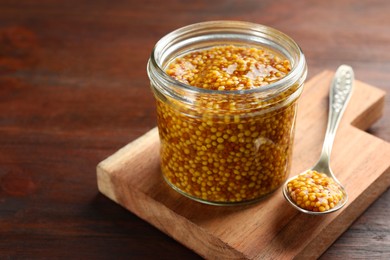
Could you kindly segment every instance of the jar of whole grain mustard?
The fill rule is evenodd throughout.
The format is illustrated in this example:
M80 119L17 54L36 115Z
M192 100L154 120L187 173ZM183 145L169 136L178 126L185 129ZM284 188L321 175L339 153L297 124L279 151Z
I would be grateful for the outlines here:
M292 152L297 104L307 72L305 58L300 48L290 37L270 27L246 22L228 21L213 21L190 25L174 31L163 37L154 47L147 68L157 105L157 120L161 145L160 149L162 174L167 183L178 192L190 198L204 203L218 205L230 205L253 202L271 193L283 184L289 174Z

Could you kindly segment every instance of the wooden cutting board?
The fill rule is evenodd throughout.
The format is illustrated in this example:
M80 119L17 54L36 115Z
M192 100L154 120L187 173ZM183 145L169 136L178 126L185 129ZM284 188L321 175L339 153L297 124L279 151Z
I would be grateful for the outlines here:
M207 259L290 259L296 257L318 257L336 240L366 208L390 186L390 144L363 131L380 118L383 109L385 92L361 82L356 81L353 95L338 129L332 154L331 163L333 170L345 187L349 195L349 202L341 211L323 216L304 215L293 208L283 198L281 189L277 190L273 195L253 205L224 207L205 205L191 200L173 191L162 179L159 164L159 143L158 132L155 128L110 156L97 166L97 178L99 190L108 197ZM329 86L334 73L326 70L306 83L299 105L291 176L312 166L319 156L325 132L327 118Z

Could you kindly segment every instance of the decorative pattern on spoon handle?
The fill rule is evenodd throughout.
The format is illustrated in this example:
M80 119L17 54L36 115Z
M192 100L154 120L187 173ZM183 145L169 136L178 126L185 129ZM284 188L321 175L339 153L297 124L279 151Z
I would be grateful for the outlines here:
M351 96L353 88L354 76L353 70L350 66L346 65L341 65L337 70L333 79L330 91L329 100L329 110L328 123L321 157L323 157L327 160L329 160L332 147L335 136L336 130L344 111Z
M340 76L336 78L335 83L332 94L333 98L332 108L334 109L334 112L339 113L342 108L343 108L349 97L351 93L353 80L353 74L352 70L348 67L344 65L343 64L338 72Z

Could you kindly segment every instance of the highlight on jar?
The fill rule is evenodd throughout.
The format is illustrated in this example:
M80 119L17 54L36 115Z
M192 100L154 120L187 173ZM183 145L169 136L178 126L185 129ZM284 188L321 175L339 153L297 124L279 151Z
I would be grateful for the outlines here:
M286 180L290 171L297 104L307 72L304 55L296 43L288 36L274 29L261 25L243 22L225 21L215 21L196 24L181 28L165 36L155 45L148 64L148 73L156 100L158 126L161 145L160 151L162 175L167 183L178 192L196 201L216 205L232 205L255 202L278 189Z

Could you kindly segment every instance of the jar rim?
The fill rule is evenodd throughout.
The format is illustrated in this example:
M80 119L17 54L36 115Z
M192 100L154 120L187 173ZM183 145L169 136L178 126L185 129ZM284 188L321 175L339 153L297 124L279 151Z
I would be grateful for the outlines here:
M182 90L192 93L220 95L227 95L264 93L275 90L275 95L286 90L303 76L305 79L307 71L305 57L299 45L289 36L273 28L264 25L242 21L216 20L196 23L179 28L163 36L156 44L153 49L147 66L149 78L152 79L151 75L157 76L162 81L163 85L175 86ZM264 86L247 89L237 90L214 90L201 88L180 82L167 74L158 58L157 54L162 53L171 47L183 40L188 40L207 32L212 35L227 33L239 33L243 34L247 33L249 37L252 33L257 40L268 40L268 38L261 38L260 35L272 37L279 42L282 41L294 49L297 58L294 62L290 72L284 77L274 82Z

